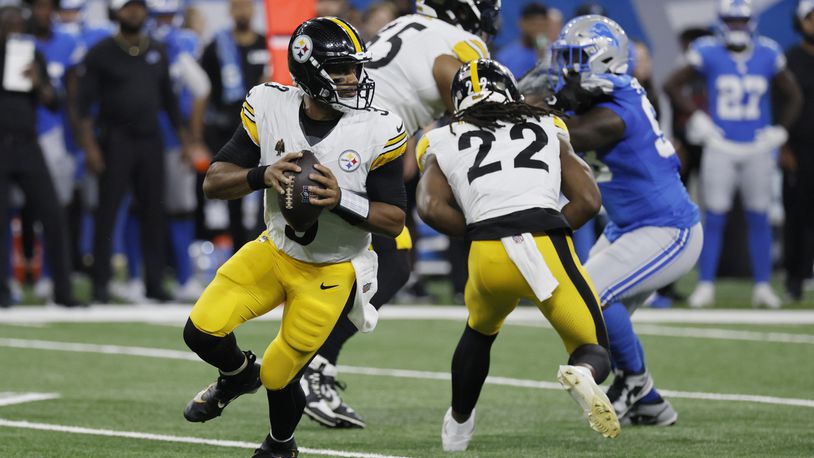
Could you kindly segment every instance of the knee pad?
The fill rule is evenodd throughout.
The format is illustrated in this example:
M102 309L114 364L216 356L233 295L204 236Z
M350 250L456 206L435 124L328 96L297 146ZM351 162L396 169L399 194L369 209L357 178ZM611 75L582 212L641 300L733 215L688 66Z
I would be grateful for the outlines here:
M610 356L607 349L597 344L586 344L579 347L570 355L568 365L588 364L593 368L595 376L594 377L597 384L601 384L607 378L611 371Z
M318 350L333 328L338 317L322 306L310 307L307 312L301 310L291 311L297 315L292 317L286 323L284 320L280 334L285 343L297 352L310 353L314 352Z
M270 345L265 353L261 364L260 377L261 381L266 389L274 391L281 390L291 383L309 360L311 353L303 353L292 348L283 337L278 336Z

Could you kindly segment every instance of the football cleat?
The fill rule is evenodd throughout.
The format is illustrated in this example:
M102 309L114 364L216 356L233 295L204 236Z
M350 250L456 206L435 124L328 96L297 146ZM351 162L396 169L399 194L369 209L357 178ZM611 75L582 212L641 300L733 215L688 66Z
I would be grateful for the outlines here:
M255 451L251 458L298 458L298 450L295 442L293 438L283 443L280 443L273 440L270 435L267 435L265 440Z
M752 306L755 308L759 308L763 307L771 309L777 309L781 307L782 302L778 296L774 292L768 283L763 282L761 283L756 283L753 289L752 302Z
M442 445L443 450L447 452L458 452L466 450L474 432L475 422L475 411L474 408L469 418L463 423L458 423L452 416L452 408L450 407L445 414L441 431Z
M692 294L691 294L687 300L688 304L691 308L704 308L713 305L715 298L715 285L711 282L699 282Z
M620 370L614 370L615 377L613 382L607 392L607 397L611 402L617 415L621 417L626 414L631 407L651 391L654 385L653 380L648 371L646 370L641 374L627 374Z
M608 438L616 438L620 432L620 424L613 406L607 396L595 382L592 373L588 368L580 366L561 365L558 372L557 377L560 383L580 406L587 417L591 428Z
M662 426L673 426L677 421L678 415L670 403L670 402L664 399L660 399L652 403L644 403L640 401L635 404L619 422L623 425Z
M346 389L346 385L336 380L337 370L334 365L327 363L322 372L322 393L325 400L337 420L336 428L365 428L366 424L356 412L344 402L337 391L338 388L344 391Z
M302 377L300 381L301 386L305 394L306 403L304 412L308 417L326 427L337 427L337 418L333 411L329 406L324 394L323 383L323 371L328 362L325 358L317 355L309 364L305 369Z
M262 384L260 377L260 364L256 362L256 357L251 351L245 352L247 363L247 367L239 373L233 376L220 375L215 383L211 384L199 392L187 405L184 410L184 417L191 422L204 422L220 416L225 407L239 396L249 393L255 393Z

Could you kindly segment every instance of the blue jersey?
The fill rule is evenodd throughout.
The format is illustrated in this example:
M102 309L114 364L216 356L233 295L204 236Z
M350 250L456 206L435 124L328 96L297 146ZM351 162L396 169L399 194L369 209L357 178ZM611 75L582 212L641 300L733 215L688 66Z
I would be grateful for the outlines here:
M184 120L188 120L192 113L194 98L188 89L183 86L176 72L173 67L182 54L187 54L195 58L199 50L199 39L192 31L175 27L156 29L153 34L154 38L160 41L165 45L170 66L170 71L176 96L178 100L180 112ZM180 146L180 141L166 113L162 112L160 116L160 122L165 149L173 149Z
M625 122L624 137L612 146L597 150L598 157L610 170L610 178L598 181L603 203L610 220L604 234L612 241L625 233L644 226L689 228L700 221L698 208L691 200L679 176L680 163L673 146L664 136L655 117L655 111L644 90L635 78L624 76L615 78L614 88L609 100L598 105L611 110Z
M48 75L54 88L60 92L65 90L64 78L67 71L77 65L83 57L84 49L76 38L55 28L48 39L36 39L36 48L42 55L46 62ZM60 111L54 112L39 106L37 114L37 131L41 134L63 124L64 114Z
M739 54L728 51L724 42L715 37L704 37L693 42L687 54L687 61L706 78L709 97L709 113L715 124L721 128L726 139L739 142L754 142L756 131L771 124L771 83L775 75L785 68L786 62L784 54L776 42L764 37L755 39L751 49Z

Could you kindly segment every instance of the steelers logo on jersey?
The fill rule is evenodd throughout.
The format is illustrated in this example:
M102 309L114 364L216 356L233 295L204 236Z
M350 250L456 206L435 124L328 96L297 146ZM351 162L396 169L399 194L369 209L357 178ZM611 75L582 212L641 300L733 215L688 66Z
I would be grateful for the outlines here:
M359 154L355 151L351 150L347 150L342 153L339 158L339 165L342 170L346 172L352 172L358 169L361 164L361 158Z
M311 56L313 49L313 43L311 39L308 35L301 35L293 41L291 50L293 58L299 63L303 63L308 60Z

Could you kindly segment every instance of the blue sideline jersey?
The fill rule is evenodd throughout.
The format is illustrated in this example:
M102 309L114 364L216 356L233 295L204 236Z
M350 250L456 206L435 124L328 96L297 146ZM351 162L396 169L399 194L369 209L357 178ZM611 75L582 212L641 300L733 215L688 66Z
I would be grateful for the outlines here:
M199 52L199 39L192 31L175 27L156 29L153 34L153 38L162 42L166 47L174 89L178 100L180 112L183 120L188 120L192 112L194 99L191 93L182 85L176 72L173 68L181 54L189 54L194 60ZM162 112L160 118L162 137L165 149L173 149L178 147L181 143L166 113Z
M82 59L84 52L84 48L78 40L71 35L54 28L51 35L48 39L37 39L36 48L43 56L47 65L47 72L52 84L57 91L61 92L65 90L64 78L67 71L77 65ZM54 112L39 106L37 114L37 132L41 134L63 124L63 110Z
M756 131L771 124L771 84L775 75L786 67L785 56L776 42L764 37L759 37L754 40L751 49L739 54L728 51L724 42L716 37L704 37L693 42L687 53L687 62L706 78L709 101L709 112L712 119L722 130L726 139L739 142L754 142Z
M605 234L611 242L625 233L644 226L689 228L700 221L698 208L691 200L679 176L680 163L673 146L664 136L655 117L655 109L647 98L645 91L634 77L624 76L615 78L615 87L608 101L602 102L598 106L610 109L625 122L625 130L623 138L611 147L597 150L598 157L610 170L611 178L599 182L604 207L607 211L610 221L605 230Z

